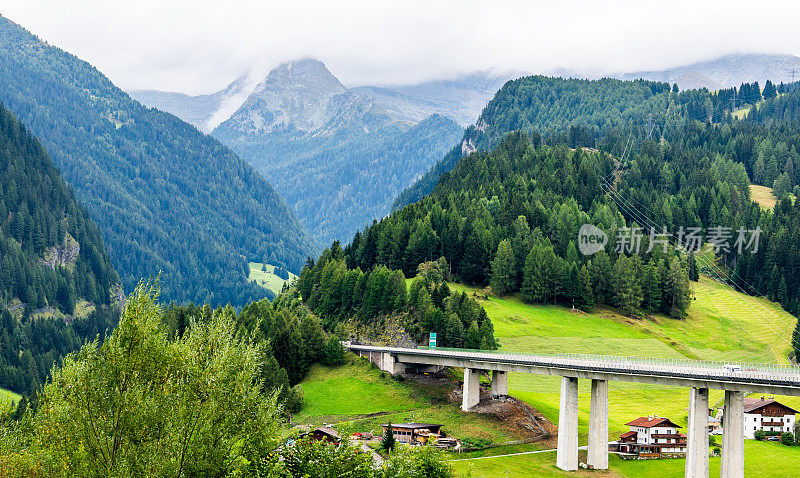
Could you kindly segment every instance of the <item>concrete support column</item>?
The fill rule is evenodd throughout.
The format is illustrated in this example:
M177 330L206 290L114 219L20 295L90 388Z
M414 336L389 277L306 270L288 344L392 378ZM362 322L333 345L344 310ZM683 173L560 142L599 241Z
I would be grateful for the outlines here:
M462 410L468 411L480 402L480 382L479 380L480 376L480 371L476 369L464 368L464 374L463 389Z
M395 356L388 352L384 352L381 357L380 362L379 368L384 371L392 375L396 375L404 372L402 364L398 362Z
M687 458L685 468L685 478L709 478L708 413L709 397L707 388L692 388L690 394L690 400L687 431Z
M493 370L492 373L491 389L491 393L493 397L508 396L508 376L507 372Z
M744 419L743 400L744 396L743 392L737 391L725 391L725 397L723 417L723 438L721 472L721 477L726 478L744 478Z
M558 431L557 458L557 467L566 471L573 471L578 469L578 382L577 378L567 377L562 377Z
M608 414L609 410L608 399L608 382L604 380L599 380L593 379L591 387L590 417L589 422L588 453L587 464L595 469L600 470L608 469Z

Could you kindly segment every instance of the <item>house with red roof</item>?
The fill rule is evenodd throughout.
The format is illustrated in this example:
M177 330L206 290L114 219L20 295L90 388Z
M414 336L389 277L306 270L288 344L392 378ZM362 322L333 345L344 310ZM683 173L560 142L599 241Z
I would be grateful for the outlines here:
M623 453L635 454L642 458L655 458L685 456L686 450L686 435L677 431L681 427L665 417L650 416L640 417L625 424L630 427L630 431L621 435L618 444L618 450Z

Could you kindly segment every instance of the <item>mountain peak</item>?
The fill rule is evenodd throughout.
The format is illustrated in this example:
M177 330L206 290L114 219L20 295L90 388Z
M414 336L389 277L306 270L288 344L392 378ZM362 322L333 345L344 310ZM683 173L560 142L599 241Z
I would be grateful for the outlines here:
M261 81L243 104L221 127L247 134L269 134L277 128L288 127L307 133L321 130L334 118L341 119L343 105L350 105L349 111L370 110L371 103L348 90L326 67L321 61L311 58L282 63L269 72L265 79Z

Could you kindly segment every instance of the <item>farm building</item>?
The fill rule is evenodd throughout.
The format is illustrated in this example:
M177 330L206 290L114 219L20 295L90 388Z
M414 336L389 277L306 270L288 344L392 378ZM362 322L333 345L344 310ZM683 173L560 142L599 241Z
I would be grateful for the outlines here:
M406 444L424 444L432 439L436 440L444 436L444 434L440 434L440 430L443 425L439 424L415 423L400 423L391 425L394 437L398 442ZM382 425L384 436L389 426L389 424Z

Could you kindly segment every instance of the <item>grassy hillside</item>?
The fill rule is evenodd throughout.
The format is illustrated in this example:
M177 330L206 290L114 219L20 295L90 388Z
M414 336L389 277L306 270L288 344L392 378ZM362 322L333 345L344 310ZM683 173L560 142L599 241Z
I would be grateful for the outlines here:
M18 402L22 397L20 395L8 390L0 388L0 407L10 401Z
M703 277L694 285L695 297L687 320L675 320L657 316L647 320L629 319L610 309L602 309L590 314L571 312L568 308L549 306L531 306L514 297L488 299L482 303L493 322L503 350L533 353L560 353L567 352L721 360L785 362L789 347L775 336L770 327L748 312L739 301L763 305L785 323L782 330L791 332L795 319L770 301L742 297L728 287ZM307 405L297 420L304 423L352 420L354 430L379 430L378 424L388 421L429 421L447 424L446 431L462 438L487 439L499 444L514 438L514 432L494 420L460 412L456 404L439 402L443 390L423 387L410 381L401 382L385 377L372 367L356 361L339 369L315 368L303 384ZM628 429L624 424L636 417L651 414L668 416L682 426L686 425L689 390L613 381L610 385L609 432L612 440ZM475 477L536 476L567 476L555 467L555 453L544 451L549 444L503 445L485 451L454 455L454 464L460 474ZM559 377L511 373L509 380L510 393L537 409L552 422L557 422L560 386ZM779 444L746 441L746 466L748 475L760 471L769 476L790 476L800 457L800 448L789 448ZM639 477L657 473L661 476L683 476L684 460L624 461L612 455L609 472L581 472L568 475ZM580 381L579 443L585 446L588 429L589 381ZM788 405L800 408L800 397L775 397ZM711 390L710 403L721 406L723 392ZM711 458L711 474L718 473L720 460ZM473 288L451 283L451 289L471 292ZM497 456L521 452L526 454ZM363 416L378 413L377 417Z
M647 320L637 320L625 317L610 309L602 309L591 314L575 313L561 307L528 305L513 297L483 301L483 305L495 325L495 333L501 343L501 350L532 353L583 353L708 360L765 362L786 362L790 347L773 332L772 327L745 309L742 303L759 304L776 315L775 325L790 335L797 320L777 305L766 300L745 297L703 276L699 283L694 284L695 297L686 320L675 320L657 316ZM685 427L690 390L612 381L609 385L609 430L612 441L629 428L624 424L639 416L654 414L666 416ZM557 422L561 378L526 374L511 374L509 378L510 393L528 403L553 422ZM511 472L542 473L548 469L557 477L553 456L536 454L503 458L474 460L475 476L504 476L505 468L488 463L495 460L502 460ZM749 470L787 466L768 476L789 476L790 466L768 458L788 453L796 463L800 458L800 449L748 442L746 459ZM663 467L649 462L624 462L615 458L610 467L623 476L648 476L647 470L664 470L664 476L682 476L684 460L669 460ZM580 414L579 419L580 443L585 445L588 430L590 383L584 380L579 385ZM711 390L710 403L719 406L723 399L723 391ZM799 397L775 397L793 408L800 405ZM470 462L459 462L459 470L467 471ZM471 291L468 287L453 283L452 288Z
M271 291L276 295L280 293L284 283L288 282L274 274L275 266L271 264L265 264L253 262L249 262L249 274L248 279L253 282ZM289 271L289 280L293 279L297 276ZM267 271L263 270L265 265Z
M461 412L458 403L447 400L446 396L452 389L452 382L423 384L409 380L401 382L388 376L366 361L353 356L348 364L334 368L315 365L301 385L303 390L306 406L292 421L297 424L347 423L351 431L370 431L380 434L381 424L407 422L444 423L443 431L464 440L498 444L526 438L525 434L512 425L502 423L487 417ZM527 446L526 450L538 447L534 444Z

